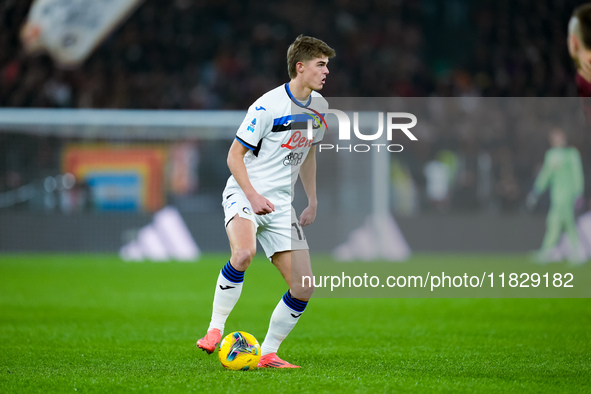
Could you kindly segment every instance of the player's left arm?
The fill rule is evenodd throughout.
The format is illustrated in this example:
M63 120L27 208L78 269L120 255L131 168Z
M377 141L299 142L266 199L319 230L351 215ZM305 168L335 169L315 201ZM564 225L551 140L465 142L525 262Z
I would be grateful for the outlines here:
M572 148L572 166L574 181L575 182L574 187L575 197L582 196L584 191L584 178L582 164L579 152L576 148Z
M308 199L308 206L305 208L300 217L300 226L306 226L314 222L316 215L318 200L317 202L316 187L316 157L315 155L316 147L312 146L309 151L307 156L301 166L299 174L301 180Z

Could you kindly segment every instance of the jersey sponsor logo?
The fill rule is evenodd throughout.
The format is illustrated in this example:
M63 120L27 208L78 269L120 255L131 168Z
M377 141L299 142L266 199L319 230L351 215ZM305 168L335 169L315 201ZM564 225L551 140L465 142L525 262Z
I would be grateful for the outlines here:
M284 124L283 122L283 126L287 127L292 123L295 121L292 119L287 120Z
M266 107L265 109L263 106L259 106L255 108L257 111L261 110L266 111Z
M291 152L284 158L283 165L286 166L290 166L288 165L295 166L301 164L304 152L296 153L298 152Z
M297 148L307 148L311 147L315 138L309 139L303 136L300 131L295 131L291 136L287 143L281 145L282 148L286 148L290 150Z
M250 208L248 207L243 207L243 212L249 215L253 214L252 213Z
M248 131L253 132L255 131L256 124L257 122L256 123L256 118L253 118L253 119L250 124L247 128Z
M236 202L235 200L234 202L233 202L227 206L226 205L226 209L228 209L233 206Z

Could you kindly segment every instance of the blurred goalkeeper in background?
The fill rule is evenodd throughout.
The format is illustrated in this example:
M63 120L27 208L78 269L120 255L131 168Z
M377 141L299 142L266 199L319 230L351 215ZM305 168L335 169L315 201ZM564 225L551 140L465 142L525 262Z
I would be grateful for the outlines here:
M579 236L575 219L575 204L582 200L584 189L584 181L581 161L579 153L576 148L566 146L567 142L565 133L562 129L556 128L550 131L549 138L551 147L546 153L543 166L527 199L527 206L531 209L536 205L539 196L549 187L551 204L546 223L546 230L541 249L537 252L535 257L538 262L551 262L551 252L558 243L564 228L571 243L571 250L570 261L579 263L584 261L584 256L579 244Z

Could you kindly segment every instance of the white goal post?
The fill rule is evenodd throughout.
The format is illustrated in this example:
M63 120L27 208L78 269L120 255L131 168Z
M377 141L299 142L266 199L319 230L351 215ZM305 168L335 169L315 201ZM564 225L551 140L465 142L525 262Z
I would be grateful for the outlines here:
M10 109L0 109L0 133L18 133L41 136L53 136L63 138L78 138L91 140L132 141L161 141L170 142L193 139L212 141L226 140L231 141L245 116L246 111L206 110L116 110L94 109ZM368 215L365 223L357 223L347 239L333 252L337 260L405 260L410 254L410 250L390 211L389 198L391 185L390 178L390 162L388 153L375 151L371 153L370 168L371 178L363 177L364 186L357 184L359 180L345 187L363 188L371 191L371 199L367 201ZM340 156L331 158L345 173L348 166L344 161L352 159Z
M216 139L227 138L232 138L245 115L246 111L201 110L197 111L177 110L110 110L88 109L22 109L0 109L0 133L6 131L66 137L80 136L85 138L140 139L149 139L172 140L184 138Z

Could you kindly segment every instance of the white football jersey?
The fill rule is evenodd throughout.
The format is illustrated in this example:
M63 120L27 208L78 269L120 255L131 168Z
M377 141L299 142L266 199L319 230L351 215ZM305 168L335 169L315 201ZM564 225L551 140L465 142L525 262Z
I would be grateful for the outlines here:
M258 193L270 199L293 201L293 189L298 176L301 165L306 158L311 146L317 144L322 140L326 126L323 118L328 105L325 99L318 93L313 91L307 103L300 103L291 93L287 83L268 92L255 101L250 107L244 120L237 131L236 138L240 143L249 149L244 159L250 182ZM232 190L241 189L232 175L228 180L224 195L229 195ZM308 120L312 121L312 138L308 139Z

